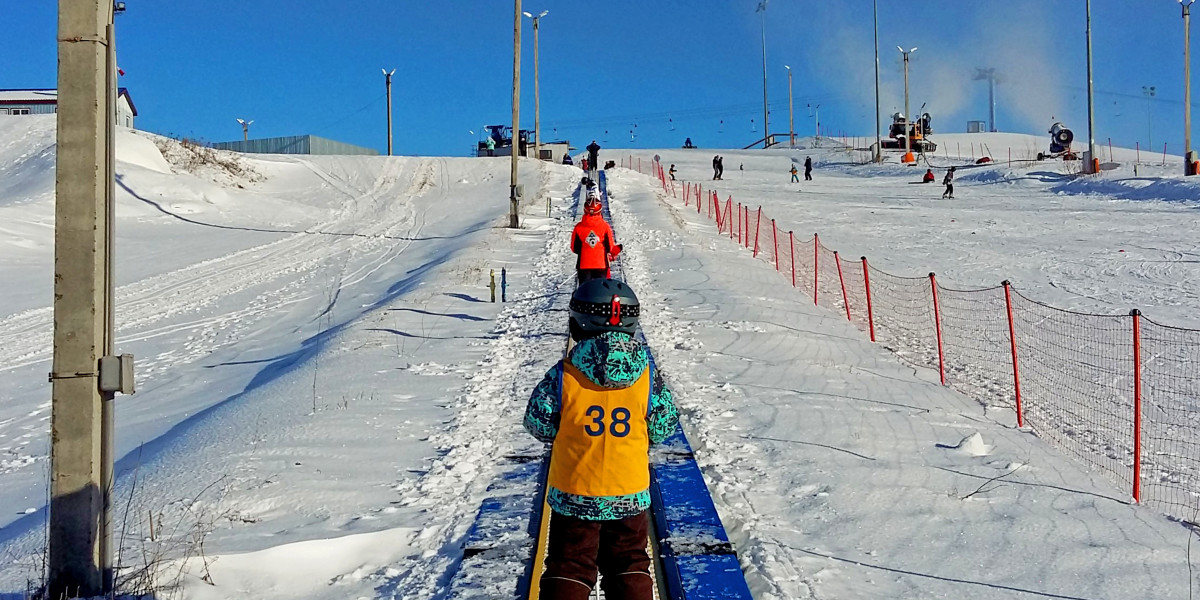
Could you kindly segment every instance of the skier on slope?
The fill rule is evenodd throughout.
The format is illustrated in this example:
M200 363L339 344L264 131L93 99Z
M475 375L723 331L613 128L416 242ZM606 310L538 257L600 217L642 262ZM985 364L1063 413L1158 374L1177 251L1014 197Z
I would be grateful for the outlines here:
M592 169L598 169L599 162L598 154L601 147L597 144L596 140L593 140L586 148L588 155L588 163Z
M943 200L947 198L952 199L954 198L953 192L954 194L953 180L956 167L951 166L943 178L943 184L946 186L942 196Z
M618 280L602 279L586 282L574 291L570 303L570 326L580 339L566 358L551 368L532 392L524 418L524 427L541 442L553 443L546 500L551 510L548 550L540 586L543 597L565 600L587 600L600 572L600 588L609 599L650 600L653 596L653 581L649 573L650 559L646 552L649 523L649 446L665 441L677 428L678 414L672 396L645 347L634 336L638 326L640 306L632 290Z
M574 227L571 240L571 250L578 255L577 262L577 283L580 285L592 279L602 279L608 277L610 259L620 253L623 247L615 242L611 228L601 215L601 204L598 189L589 186L584 207L584 216Z

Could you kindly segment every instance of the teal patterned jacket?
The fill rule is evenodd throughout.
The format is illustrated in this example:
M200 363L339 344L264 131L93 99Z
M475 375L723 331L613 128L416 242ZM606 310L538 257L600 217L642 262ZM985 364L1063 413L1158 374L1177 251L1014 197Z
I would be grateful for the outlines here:
M630 386L651 366L645 347L632 336L618 332L607 332L599 336L579 341L566 359L596 384L604 388L621 389ZM637 515L651 506L649 490L626 495L594 497L569 494L550 486L547 496L548 505L557 513L587 520L615 520ZM524 418L524 427L540 441L551 444L557 435L560 418L558 411L560 383L559 366L557 362L535 388L530 398ZM678 413L671 394L656 368L652 376L648 432L651 444L661 443L675 431L678 421Z

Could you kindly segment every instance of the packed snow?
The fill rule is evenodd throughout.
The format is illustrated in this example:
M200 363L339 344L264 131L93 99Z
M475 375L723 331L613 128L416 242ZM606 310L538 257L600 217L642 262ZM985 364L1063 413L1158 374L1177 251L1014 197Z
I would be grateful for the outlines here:
M137 355L138 393L117 400L119 573L128 590L182 598L448 598L464 537L491 482L512 466L507 457L540 449L519 425L529 391L562 351L574 260L566 245L579 169L522 160L523 228L507 229L508 159L212 155L157 136L123 130L118 138L117 347ZM833 311L804 302L767 262L755 260L645 175L619 167L608 174L614 225L629 282L642 299L644 329L681 407L686 429L756 598L1184 598L1191 592L1190 529L1130 500L1129 494L978 403L938 384L936 372L909 366ZM823 243L902 275L937 271L945 283L988 286L1009 278L1031 296L1057 306L1120 314L1136 306L1163 323L1195 327L1200 249L1190 221L1199 206L1197 185L1178 176L1179 158L1133 166L1132 150L1116 149L1100 177L1079 178L1060 162L1008 164L998 147L1041 149L1041 137L984 135L935 138L944 145L987 144L996 164L960 170L955 201L940 200L941 185L907 185L925 169L861 164L862 153L805 138L803 149L762 151L646 150L690 178L822 235ZM54 162L54 116L0 117L0 430L0 596L21 593L41 577L48 471ZM812 155L815 181L789 185L788 166ZM506 269L508 302L490 302L490 271ZM930 158L938 165L969 162L968 151L949 148ZM709 182L711 154L725 155L725 181ZM497 573L497 596L511 591L512 579ZM619 160L632 152L605 149L601 159Z

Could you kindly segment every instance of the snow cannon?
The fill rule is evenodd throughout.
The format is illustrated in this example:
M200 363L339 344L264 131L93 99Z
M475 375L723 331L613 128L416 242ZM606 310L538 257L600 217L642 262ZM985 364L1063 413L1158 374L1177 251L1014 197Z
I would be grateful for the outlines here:
M1065 160L1074 160L1078 158L1076 154L1070 149L1074 138L1073 132L1067 128L1060 122L1057 122L1052 125L1049 131L1051 138L1049 153L1038 153L1038 160L1042 160L1046 158L1056 158L1061 157Z

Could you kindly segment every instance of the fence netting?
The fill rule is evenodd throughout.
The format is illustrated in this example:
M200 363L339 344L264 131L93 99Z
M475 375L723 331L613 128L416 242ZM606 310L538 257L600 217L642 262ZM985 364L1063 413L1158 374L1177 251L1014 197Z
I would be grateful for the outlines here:
M1032 300L1013 289L1012 298L1025 421L1034 431L1057 447L1107 476L1128 490L1132 489L1134 393L1133 337L1132 321L1130 317L1086 314L1063 310Z
M1142 458L1141 477L1144 500L1166 513L1191 522L1198 522L1200 485L1200 331L1172 327L1156 323L1143 316L1141 320L1142 394Z
M877 340L897 354L902 360L921 367L938 368L938 358L936 342L936 325L933 318L932 287L928 277L900 277L868 266L871 286L871 294Z
M985 406L997 406L1015 409L1011 346L1003 286L976 290L960 290L938 285L939 317L941 323L946 384Z

